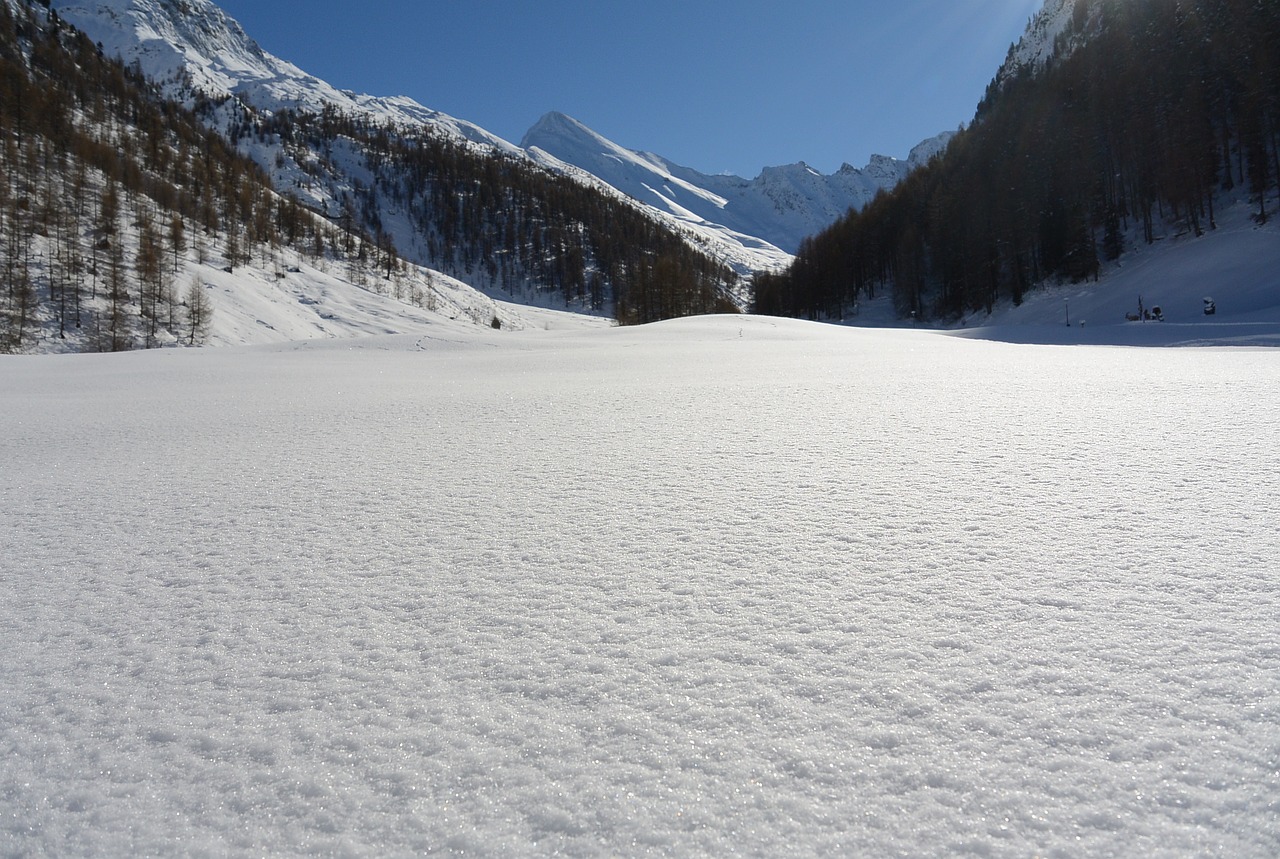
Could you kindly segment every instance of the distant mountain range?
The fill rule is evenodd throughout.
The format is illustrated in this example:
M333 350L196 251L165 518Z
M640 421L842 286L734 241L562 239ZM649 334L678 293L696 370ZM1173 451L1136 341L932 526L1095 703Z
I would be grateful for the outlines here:
M803 163L765 168L753 181L731 175L709 175L674 163L656 154L625 149L569 116L549 112L525 136L519 145L535 159L571 164L595 176L634 199L700 229L718 230L748 246L751 236L768 244L754 249L759 268L770 267L777 259L770 247L793 255L802 240L830 225L851 208L860 209L881 190L895 186L907 173L944 149L953 134L946 132L919 144L905 161L876 154L862 170L846 164L834 174L825 175Z
M379 97L343 91L264 51L240 25L209 0L53 0L52 6L60 16L127 63L135 62L172 97L190 101L194 90L210 96L235 95L260 111L298 110L320 112L327 109L399 125L427 127L455 139L525 159L597 187L607 186L641 204L654 218L674 228L741 273L779 268L789 263L801 240L831 224L851 208L862 208L879 190L894 187L908 172L945 148L950 132L920 143L905 160L876 155L862 170L848 165L827 176L802 163L765 168L756 179L706 174L673 163L658 155L625 149L564 114L548 113L516 145L474 124L425 107L408 97ZM337 200L314 199L317 208L336 210ZM262 151L259 159L276 161L275 154Z

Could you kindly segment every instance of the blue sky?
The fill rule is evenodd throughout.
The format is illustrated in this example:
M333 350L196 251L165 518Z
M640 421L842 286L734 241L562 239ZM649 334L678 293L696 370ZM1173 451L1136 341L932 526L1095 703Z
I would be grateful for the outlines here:
M826 173L846 162L862 167L873 152L904 158L915 142L968 121L1000 62L1043 0L894 0L890 2L815 0L664 0L587 2L583 0L450 0L215 0L267 50L340 87L380 95L407 95L430 107L476 123L515 143L545 111L563 111L627 148L649 150L705 172L731 172L753 178L765 166L804 161Z

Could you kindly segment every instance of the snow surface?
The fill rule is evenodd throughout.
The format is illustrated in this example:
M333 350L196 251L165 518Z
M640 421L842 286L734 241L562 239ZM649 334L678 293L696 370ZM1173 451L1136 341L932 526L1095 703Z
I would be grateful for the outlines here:
M1280 853L1280 421L1280 355L1274 349L1047 347L746 317L712 317L629 329L499 332L474 327L389 337L98 356L0 356L0 750L0 855L681 855L1274 856Z

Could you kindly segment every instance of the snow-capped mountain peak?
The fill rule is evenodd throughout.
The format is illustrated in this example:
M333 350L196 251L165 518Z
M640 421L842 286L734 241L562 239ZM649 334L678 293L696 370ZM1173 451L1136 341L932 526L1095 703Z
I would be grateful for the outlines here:
M769 260L756 260L755 268L773 267L777 249L793 254L802 239L823 229L850 210L866 204L880 189L892 187L911 170L942 149L952 136L949 132L918 145L906 161L876 154L862 170L846 164L833 175L825 175L802 161L793 164L767 167L753 180L731 175L709 175L650 153L626 149L562 113L547 113L525 135L520 146L531 152L584 170L629 196L692 225L763 238L773 247Z
M561 161L587 171L628 195L659 208L665 208L691 201L684 199L688 195L697 196L715 208L723 208L727 200L677 175L678 168L657 154L629 150L609 140L575 119L559 112L552 112L543 116L523 137L521 147L527 150L548 154Z
M478 126L428 108L407 97L375 97L339 89L262 49L236 21L209 0L54 0L52 4L61 17L101 44L107 53L131 63L136 61L145 74L169 88L169 95L179 98L187 97L186 82L210 96L239 95L264 110L300 109L318 112L327 105L353 115L367 115L397 124L428 125L454 136L510 152L518 151L512 144Z
M299 78L306 77L297 67L271 57L232 19L208 0L68 0L53 4L59 14L104 47L108 53L138 61L145 73L164 83L183 73L199 88L212 95L233 93L245 79L280 75Z

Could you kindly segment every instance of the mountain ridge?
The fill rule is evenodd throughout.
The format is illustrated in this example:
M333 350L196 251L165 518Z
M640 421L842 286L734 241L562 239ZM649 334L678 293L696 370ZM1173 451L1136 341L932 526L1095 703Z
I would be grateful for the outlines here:
M474 124L426 107L406 96L381 97L342 90L263 49L238 22L210 0L53 0L51 5L62 18L78 28L110 54L118 55L128 64L136 61L144 73L164 87L166 94L181 101L189 97L191 86L210 96L243 96L260 108L273 111L285 109L320 111L327 105L354 114L366 114L395 123L426 124L460 138L508 152L517 151L512 144Z
M543 116L522 138L520 148L580 167L633 198L695 225L719 225L735 233L759 236L791 256L803 240L834 222L851 208L861 208L881 190L892 187L943 148L954 134L945 132L919 144L905 160L874 154L866 167L860 169L846 163L834 174L823 174L802 161L791 164L764 167L753 180L730 174L707 174L650 152L626 149L563 113L551 112ZM774 260L762 260L761 268L771 268Z

